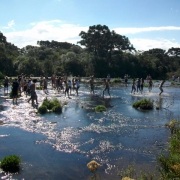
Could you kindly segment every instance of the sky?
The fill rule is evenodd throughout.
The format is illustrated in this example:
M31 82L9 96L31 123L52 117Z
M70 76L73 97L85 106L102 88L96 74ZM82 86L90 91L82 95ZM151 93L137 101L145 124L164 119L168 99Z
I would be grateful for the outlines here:
M90 26L99 24L108 26L111 31L113 30L118 34L126 36L137 50L143 51L155 48L160 48L166 50L172 47L180 47L180 0L0 0L0 30L7 39L7 41L21 48L30 45L37 46L37 41L46 40L52 41L67 42L77 44L77 41L81 40L79 33L83 31L87 32Z

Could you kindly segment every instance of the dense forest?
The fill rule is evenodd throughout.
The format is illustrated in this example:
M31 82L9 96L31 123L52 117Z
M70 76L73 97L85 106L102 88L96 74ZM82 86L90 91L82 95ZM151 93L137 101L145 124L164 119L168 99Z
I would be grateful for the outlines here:
M27 45L26 47L20 48L7 41L5 36L0 31L0 75L16 76L22 73L29 75L38 76L42 75L45 76L50 76L54 74L60 75L64 74L76 76L78 75L83 76L88 76L93 75L96 77L106 77L108 73L113 77L124 77L124 74L128 74L132 77L141 77L145 78L149 73L154 79L159 79L171 77L173 75L180 76L180 48L176 47L177 48L172 47L167 51L157 48L146 51L137 51L129 41L128 37L118 34L114 31L110 31L108 27L104 25L93 25L95 26L90 26L88 32L81 31L79 35L81 38L77 45L66 42L48 41L38 41L36 46Z

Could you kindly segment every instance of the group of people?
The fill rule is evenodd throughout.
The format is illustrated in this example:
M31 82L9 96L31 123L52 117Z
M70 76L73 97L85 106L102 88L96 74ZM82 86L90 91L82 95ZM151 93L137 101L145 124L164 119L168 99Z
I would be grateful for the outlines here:
M104 85L103 94L102 92L102 96L104 99L104 95L105 91L107 91L109 96L110 96L111 99L110 90L110 79L111 79L109 74L106 76L108 77L103 79ZM95 84L94 80L94 76L92 76L94 75L90 76L89 85L90 83L90 93L94 95L94 89L95 87L94 82Z
M28 102L32 101L33 105L35 100L37 105L38 103L36 91L36 87L35 85L38 80L34 79L34 81L31 77L27 77L26 75L21 74L17 79L16 77L12 83L12 92L13 104L16 103L17 105L17 99L19 95L24 92L26 96L26 98L29 93L30 97L27 101ZM80 87L80 77L74 77L70 80L65 76L60 76L52 75L51 80L52 89L57 90L60 94L61 90L65 95L69 97L71 94L71 92L75 90L77 97L78 95L78 91ZM133 79L131 93L139 92L143 92L144 83L145 83L143 78L136 78L138 79ZM111 99L110 88L110 82L111 78L109 73L106 78L103 79L104 87L102 92L102 96L104 99L104 95L106 90ZM39 80L41 89L46 93L48 93L48 77L45 77L41 76ZM89 82L90 88L90 93L94 95L95 82L94 81L94 77L93 74L90 78ZM147 83L149 92L151 92L153 84L152 78L149 74L146 78ZM10 84L9 78L6 76L4 80L4 94L7 90L8 93L9 82ZM163 94L163 88L162 88L165 81L164 79L162 82L161 80L159 87L160 91L159 95ZM127 88L129 75L125 73L124 80L125 85Z
M27 101L32 101L32 103L33 105L35 100L37 105L38 104L37 95L35 89L36 91L35 83L38 81L34 79L34 80L29 77L26 77L26 76L22 74L20 75L12 81L12 90L11 95L13 99L13 104L17 103L17 99L24 91L24 93L26 96L26 98L29 93L30 97ZM8 93L8 89L10 82L8 77L6 75L4 82L4 93Z
M66 75L61 77L61 76L52 75L51 80L52 88L58 91L59 93L62 89L63 93L65 93L65 97L67 94L68 98L71 94L71 92L75 90L76 92L77 97L78 95L78 91L80 87L80 79L79 75L78 77L73 77L72 80L68 79Z

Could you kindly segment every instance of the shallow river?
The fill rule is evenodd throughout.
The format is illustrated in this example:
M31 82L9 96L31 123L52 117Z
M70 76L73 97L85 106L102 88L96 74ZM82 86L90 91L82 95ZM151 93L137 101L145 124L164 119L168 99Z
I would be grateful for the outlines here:
M42 116L36 114L36 108L32 107L31 104L27 103L25 95L20 98L17 105L12 105L12 100L8 98L7 94L4 95L3 89L0 90L0 119L4 124L0 126L0 159L7 155L14 154L19 155L22 160L22 169L19 174L12 175L12 179L60 179L64 180L77 179L88 179L92 176L87 167L87 163L92 160L95 160L102 165L98 170L101 179L120 179L117 174L121 169L126 168L130 164L134 164L137 171L143 170L149 173L156 171L156 158L168 145L169 131L164 125L173 119L179 119L180 95L179 88L164 87L164 93L159 97L159 90L157 86L149 93L146 87L143 93L130 94L131 90L131 86L126 87L118 85L111 87L111 98L109 98L105 92L105 98L102 100L102 86L100 85L95 88L95 97L89 93L89 87L82 83L77 97L73 91L70 98L65 98L63 94L57 92L49 87L49 94L44 94L42 90L37 91L39 103L40 105L45 97L49 98L56 97L61 101L68 103L63 107L63 111L61 115L50 113ZM160 110L141 111L133 108L132 103L143 98L154 100L154 106L160 106ZM94 107L101 104L107 106L107 111L103 113L94 113ZM2 173L0 177L5 176Z

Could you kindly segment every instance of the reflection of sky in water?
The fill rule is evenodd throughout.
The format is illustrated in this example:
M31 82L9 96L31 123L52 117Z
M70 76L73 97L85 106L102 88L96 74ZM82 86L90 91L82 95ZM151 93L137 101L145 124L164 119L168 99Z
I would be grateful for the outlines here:
M49 90L48 98L56 96L59 99L64 102L68 102L68 105L63 108L63 113L59 115L55 114L47 114L43 116L36 114L36 109L32 108L31 105L26 102L26 97L24 96L19 99L17 106L12 105L12 100L2 101L2 105L5 107L5 111L0 111L0 120L4 122L6 126L12 126L20 128L30 132L36 132L45 135L46 139L41 140L37 139L35 143L45 143L49 144L54 148L59 151L67 153L79 153L88 157L96 159L107 165L106 171L111 169L112 165L116 164L120 157L128 158L132 152L145 156L149 161L153 162L155 158L161 151L162 147L165 147L169 132L168 130L164 128L164 124L168 122L173 118L179 118L177 110L179 107L180 94L178 88L165 87L164 92L161 97L158 96L159 90L157 87L153 88L152 92L149 94L146 87L143 94L130 94L131 87L115 87L111 88L111 100L105 92L105 99L103 100L101 96L102 92L102 88L100 87L96 88L96 95L92 98L86 86L82 85L79 91L79 98L73 94L70 99L66 98L61 94L57 96L56 92L53 90ZM158 104L161 108L160 110L144 111L135 110L132 106L132 103L143 98L147 98L154 101L155 106ZM100 104L104 105L109 109L103 113L94 113L94 107ZM44 95L42 91L37 91L40 104L46 96ZM1 90L1 96L4 91Z

